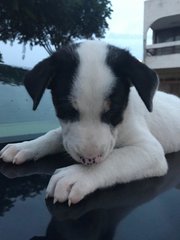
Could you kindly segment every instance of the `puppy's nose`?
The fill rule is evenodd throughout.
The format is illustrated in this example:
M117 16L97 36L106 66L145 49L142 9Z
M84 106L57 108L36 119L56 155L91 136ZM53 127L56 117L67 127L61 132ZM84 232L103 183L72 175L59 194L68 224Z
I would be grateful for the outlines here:
M100 154L96 156L91 156L87 157L79 156L81 162L85 165L90 165L101 162L103 156L104 155Z

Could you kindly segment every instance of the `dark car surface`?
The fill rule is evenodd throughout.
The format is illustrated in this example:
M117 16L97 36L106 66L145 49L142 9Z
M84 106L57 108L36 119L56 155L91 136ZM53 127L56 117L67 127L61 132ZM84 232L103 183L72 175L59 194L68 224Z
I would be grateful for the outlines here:
M54 204L52 199L45 200L45 193L46 187L51 176L55 169L72 164L73 160L65 153L49 156L36 162L28 162L22 165L18 166L0 161L0 240L28 240L32 239L73 240L146 240L180 240L180 152L167 155L169 170L166 176L141 180L126 184L120 184L108 189L99 190L88 196L78 204L68 207L67 202L62 204L58 203ZM15 81L8 81L0 76L0 149L7 143L31 139L42 134L47 131L58 126L53 107L48 93L44 96L37 112L31 111L32 107L32 103L23 86Z
M97 191L86 198L76 205L69 207L67 203L60 204L58 203L54 204L52 199L45 200L45 190L51 174L55 169L72 163L65 154L54 155L41 160L37 162L30 162L20 166L15 166L11 164L0 163L0 235L2 240L10 240L15 239L19 240L32 239L63 239L83 240L87 239L110 240L110 239L117 240L121 239L126 240L132 239L142 240L146 239L151 240L167 240L171 239L176 240L180 239L180 172L180 153L174 153L167 156L169 164L169 170L166 176L158 178L147 179L126 184L121 184L111 188Z

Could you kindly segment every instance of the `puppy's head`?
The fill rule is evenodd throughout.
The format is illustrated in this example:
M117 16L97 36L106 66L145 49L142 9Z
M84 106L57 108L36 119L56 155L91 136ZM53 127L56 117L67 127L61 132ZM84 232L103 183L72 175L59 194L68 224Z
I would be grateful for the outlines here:
M25 81L26 88L33 100L33 109L36 109L46 88L51 89L52 97L56 112L62 127L63 143L67 152L77 161L87 165L103 161L110 153L114 147L116 141L117 131L117 126L123 121L123 114L128 103L129 90L131 85L135 86L142 100L149 111L152 111L152 99L158 84L157 76L153 71L133 57L128 51L97 41L87 41L79 44L63 47L60 50L38 64L27 74Z

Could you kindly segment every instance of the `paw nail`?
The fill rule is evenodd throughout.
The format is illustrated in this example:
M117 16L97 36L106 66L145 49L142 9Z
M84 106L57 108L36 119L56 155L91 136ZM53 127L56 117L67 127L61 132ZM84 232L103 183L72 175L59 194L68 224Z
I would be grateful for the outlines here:
M55 198L54 197L53 204L57 204L55 203L59 200Z
M70 207L72 203L70 199L68 201L68 206Z

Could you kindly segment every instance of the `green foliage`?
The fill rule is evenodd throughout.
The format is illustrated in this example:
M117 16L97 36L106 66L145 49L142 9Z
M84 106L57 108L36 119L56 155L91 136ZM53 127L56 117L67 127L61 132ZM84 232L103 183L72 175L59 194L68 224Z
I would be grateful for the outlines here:
M24 77L27 72L27 70L22 68L14 67L4 64L0 64L0 83L12 85L23 85Z
M52 52L51 45L58 49L60 45L71 42L77 38L91 38L95 35L98 38L104 37L105 31L108 27L107 18L110 18L111 12L112 12L110 0L25 0L0 0L0 23L1 21L0 30L0 40L5 42L10 41L12 42L16 39L20 43L25 43L29 42L31 46L38 45L42 46L50 53Z

